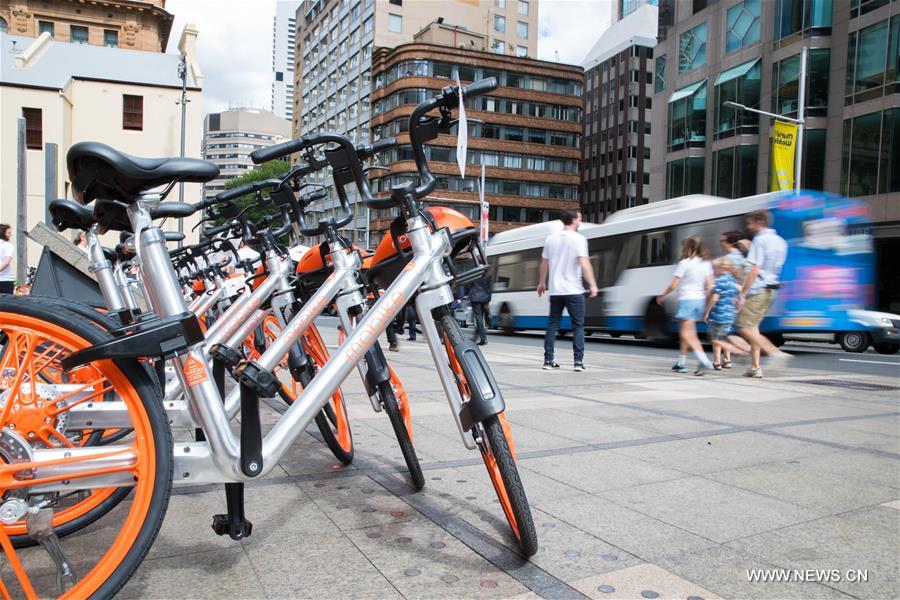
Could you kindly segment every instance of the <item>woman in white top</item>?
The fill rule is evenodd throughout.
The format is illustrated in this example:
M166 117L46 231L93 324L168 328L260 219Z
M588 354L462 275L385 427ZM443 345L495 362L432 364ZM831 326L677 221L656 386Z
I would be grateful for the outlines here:
M694 375L702 375L705 370L713 367L705 353L696 331L696 321L702 321L709 292L712 288L714 279L712 266L708 260L705 246L699 237L691 236L682 241L681 259L677 266L672 280L663 293L657 297L657 303L662 305L665 298L677 288L679 293L675 317L679 322L679 332L680 350L678 359L671 369L676 372L683 373L687 371L685 363L688 348L690 348L698 359L698 366Z
M15 258L15 248L9 241L11 237L11 229L9 225L5 224L0 224L0 293L12 294L14 291L14 277L13 262Z

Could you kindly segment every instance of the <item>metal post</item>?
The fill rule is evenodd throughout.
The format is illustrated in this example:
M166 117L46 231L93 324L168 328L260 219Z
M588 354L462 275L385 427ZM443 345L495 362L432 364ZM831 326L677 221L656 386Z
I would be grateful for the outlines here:
M51 223L52 219L49 209L50 203L57 198L57 171L58 167L57 158L57 152L58 146L54 143L44 143L44 150L45 163L44 170L45 210L45 223Z
M26 236L27 226L27 173L26 122L25 118L17 118L17 209L16 232L16 278L20 283L25 281L27 264L27 240Z
M801 51L800 74L798 97L798 118L795 161L795 192L799 193L801 189L801 184L803 152L803 145L805 121L805 102L807 75L807 59L808 49L804 46Z
M181 108L180 157L184 158L185 154L186 109L187 98L186 93L187 68L186 66L186 54L182 53L178 68L178 75L182 82L182 90L180 102ZM184 182L179 182L179 201L184 203ZM183 233L183 218L177 219L179 233ZM178 241L178 246L182 247L182 242Z

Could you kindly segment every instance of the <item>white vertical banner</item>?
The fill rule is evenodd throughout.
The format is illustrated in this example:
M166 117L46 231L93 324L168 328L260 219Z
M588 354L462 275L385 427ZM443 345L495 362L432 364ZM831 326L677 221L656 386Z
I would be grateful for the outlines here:
M465 170L467 155L467 144L468 140L467 121L465 111L463 93L463 89L457 72L456 80L459 91L458 122L457 147L456 146L457 160L461 178L465 178Z
M489 230L489 203L485 197L485 167L483 163L481 166L481 177L479 183L480 215L480 234L481 240L485 242L488 240Z

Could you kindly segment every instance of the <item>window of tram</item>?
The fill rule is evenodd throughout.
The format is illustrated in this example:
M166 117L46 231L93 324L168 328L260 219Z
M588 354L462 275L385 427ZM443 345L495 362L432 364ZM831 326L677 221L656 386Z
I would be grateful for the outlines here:
M537 288L541 256L541 247L520 252L499 256L496 265L497 272L495 286L495 291L531 290Z

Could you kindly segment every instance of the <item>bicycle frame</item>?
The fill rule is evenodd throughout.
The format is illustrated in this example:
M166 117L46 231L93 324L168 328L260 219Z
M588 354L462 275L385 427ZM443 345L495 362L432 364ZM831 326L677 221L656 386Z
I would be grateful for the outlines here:
M175 443L174 483L179 484L198 484L249 481L270 471L356 366L415 292L419 291L416 305L433 358L466 446L474 449L474 440L462 429L459 418L462 402L454 377L440 357L444 352L430 310L449 304L453 298L441 259L452 251L446 231L430 232L424 220L417 216L408 220L408 233L414 256L381 297L359 320L355 329L347 332L347 339L262 440L262 465L256 477L247 477L241 470L240 441L231 428L229 415L216 386L206 371L204 343L199 343L172 361L192 415L204 432L206 442ZM183 313L186 309L161 231L153 225L142 199L129 206L129 215L139 235L139 246L148 298L157 313L163 318ZM271 369L284 357L293 343L299 339L332 298L341 293L360 292L356 274L358 255L338 251L332 253L334 271L257 361L262 368ZM112 474L99 479L79 478L79 488L125 486L132 482ZM93 450L69 449L73 462L54 466L55 470L78 472L80 455L87 461ZM134 459L123 450L109 444L102 460L123 465ZM62 484L48 484L49 488L66 489ZM186 365L191 366L191 378L186 372Z

